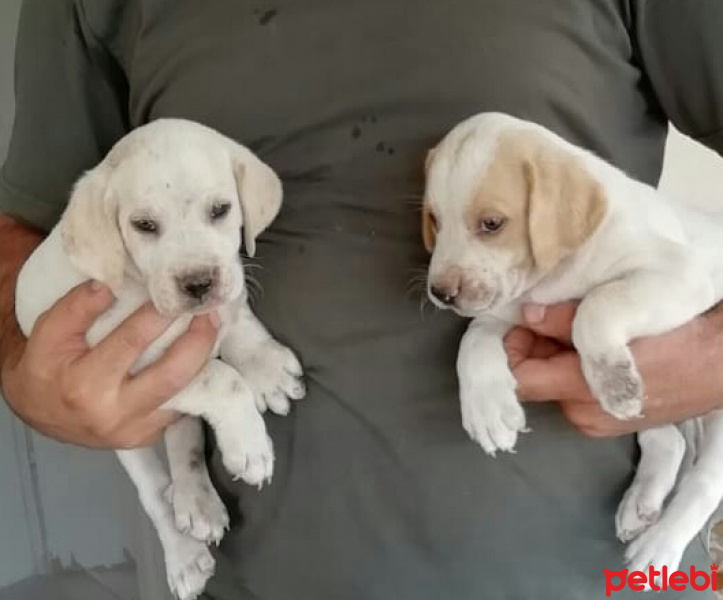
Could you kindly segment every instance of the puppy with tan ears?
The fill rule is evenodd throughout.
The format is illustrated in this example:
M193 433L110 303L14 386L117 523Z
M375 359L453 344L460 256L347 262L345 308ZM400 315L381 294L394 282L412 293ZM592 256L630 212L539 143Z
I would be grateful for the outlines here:
M591 392L605 410L621 420L639 417L644 409L645 390L628 345L635 338L663 333L687 322L723 298L723 213L708 214L674 201L541 126L498 113L487 113L474 116L455 127L428 155L422 234L431 258L428 273L428 293L434 305L473 318L460 344L457 366L463 427L488 454L514 450L519 433L526 431L525 417L503 346L503 336L519 322L522 302L546 304L581 299L573 324L572 338ZM678 566L687 544L703 528L723 497L723 411L716 411L696 421L644 431L637 435L642 454L636 477L620 505L616 520L618 536L630 544L626 554L633 570ZM691 434L690 446L698 454L673 493L687 443L681 431Z
M240 255L242 227L247 254L254 255L256 237L273 221L282 204L282 185L276 174L245 147L205 126L180 119L160 119L133 131L116 144L101 163L79 179L60 222L24 265L19 277L16 296L17 317L24 334L29 334L39 316L74 286L91 278L108 285L117 299L111 309L93 324L86 337L92 348L135 310L149 300L161 314L175 319L169 329L149 347L133 367L133 374L155 360L187 329L194 315L215 310L222 320L217 343L203 371L182 391L163 406L188 415L167 429L165 436L170 476L152 448L116 452L136 487L142 504L158 532L164 551L169 586L178 599L189 600L200 595L215 566L206 544L220 541L229 522L226 510L211 483L203 457L204 437L200 416L212 426L229 474L257 486L272 478L274 454L261 412L268 408L281 415L288 412L291 400L305 396L301 365L292 351L275 341L250 310Z

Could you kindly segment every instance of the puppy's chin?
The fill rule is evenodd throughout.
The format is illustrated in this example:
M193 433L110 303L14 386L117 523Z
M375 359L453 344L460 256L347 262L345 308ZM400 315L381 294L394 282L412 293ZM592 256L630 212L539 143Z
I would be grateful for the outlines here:
M208 313L234 300L239 294L222 294L213 294L209 298L202 301L194 300L190 298L178 297L176 301L168 303L152 301L157 311L163 316L167 318L176 318L189 315L195 316Z
M474 318L480 316L493 309L501 303L499 301L501 296L498 292L489 296L482 301L476 300L469 301L462 298L456 302L454 306L450 307L458 315L469 318Z
M468 318L475 318L494 308L500 304L499 300L502 294L494 294L481 301L477 300L469 300L461 299L452 304L445 304L441 302L432 295L428 293L428 297L434 306L442 310L449 310L460 316Z

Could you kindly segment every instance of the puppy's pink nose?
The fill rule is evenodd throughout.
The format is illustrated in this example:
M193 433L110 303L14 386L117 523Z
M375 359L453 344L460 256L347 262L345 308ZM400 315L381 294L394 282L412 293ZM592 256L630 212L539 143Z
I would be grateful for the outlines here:
M441 303L448 306L453 305L459 292L458 286L444 285L432 285L430 288L430 292L434 298L438 300Z

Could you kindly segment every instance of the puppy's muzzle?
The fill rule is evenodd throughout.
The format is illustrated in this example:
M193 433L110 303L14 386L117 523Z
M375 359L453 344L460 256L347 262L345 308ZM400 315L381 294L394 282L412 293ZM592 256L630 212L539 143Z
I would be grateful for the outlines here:
M180 292L191 299L203 302L213 291L217 284L219 276L218 268L193 271L176 277L176 283Z
M464 309L485 307L494 299L495 295L482 281L470 277L458 269L451 269L433 278L429 282L428 294L438 307L448 309Z

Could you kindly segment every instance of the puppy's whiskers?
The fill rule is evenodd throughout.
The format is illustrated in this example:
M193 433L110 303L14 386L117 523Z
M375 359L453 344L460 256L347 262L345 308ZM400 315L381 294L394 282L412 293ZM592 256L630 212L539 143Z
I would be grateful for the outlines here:
M419 310L420 308L420 315L423 321L425 317L425 309L429 307L433 312L437 309L432 303L426 294L421 296Z
M407 286L407 292L412 296L419 296L420 303L419 307L422 320L425 316L425 309L428 307L434 308L427 294L428 284L428 270L425 268L417 268L412 270L413 274Z
M406 202L404 203L408 206L421 210L424 200L424 196L420 195L415 195L409 194L411 195L403 195L399 197Z
M427 284L427 270L422 268L423 269L415 269L412 271L412 275L407 285L407 291L410 295L412 294L416 295L417 293L426 294Z
M264 269L263 265L253 261L253 260L248 258L244 258L242 262L243 264L244 269L258 269L262 270Z
M245 272L245 279L250 301L255 302L261 297L263 297L263 288L260 282L248 272Z

